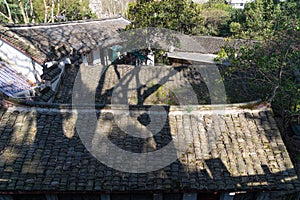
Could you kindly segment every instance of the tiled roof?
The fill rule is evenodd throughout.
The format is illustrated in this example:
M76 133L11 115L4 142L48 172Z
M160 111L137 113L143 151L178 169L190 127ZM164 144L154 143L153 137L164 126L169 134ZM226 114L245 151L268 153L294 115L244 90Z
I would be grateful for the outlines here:
M55 64L50 67L44 70L44 72L41 76L42 79L45 80L53 82L57 79L60 74L62 70L63 69L59 68L57 64Z
M230 46L234 48L238 48L243 45L247 45L251 44L252 45L256 42L254 41L238 39L230 39L221 37L205 36L194 36L188 37L184 36L179 38L180 43L179 47L175 48L176 51L186 52L190 52L208 54L215 54L219 52L224 46Z
M20 92L28 90L32 87L31 86L25 77L24 77L12 68L9 65L2 62L0 62L0 92L1 92L10 97L14 97L14 95Z
M151 93L151 96L145 98L145 104L153 104L154 102L167 105L171 104L174 105L179 105L179 102L175 98L175 101L169 101L169 98L161 98L163 95L151 90L151 86L156 81L148 81L154 78L160 78L167 81L160 84L165 88L176 88L181 85L181 81L185 81L194 87L195 94L197 95L197 104L211 104L211 96L207 87L206 83L201 74L201 65L197 66L180 67L160 66L155 66L154 68L147 66L141 66L139 74L141 78L140 77L141 84L146 84L145 93ZM116 71L112 65L105 70L105 77L103 74L101 81L98 85L97 81L93 87L97 88L95 99L96 103L101 104L110 104L114 89L120 84L120 80L124 80L128 74L135 73L136 68L132 65L117 65L117 69ZM219 66L220 74L224 78L223 82L225 87L226 97L227 103L237 103L253 101L258 99L261 97L253 92L248 90L248 84L240 80L233 80L231 76L227 75L224 71L223 67ZM72 68L68 67L65 68L65 74L58 89L54 102L61 103L72 103L72 99L74 84L79 69L84 67L73 66ZM137 94L135 90L129 91L129 95L131 103L135 102L137 98ZM170 74L174 69L179 73ZM187 101L181 102L183 104L189 104L188 98ZM162 93L168 94L168 91ZM197 54L198 58L199 54Z
M31 57L38 62L42 63L45 59L46 61L47 56L46 54L35 46L33 44L30 40L27 40L27 39L16 34L8 28L0 25L0 39L1 39L13 46L27 55Z
M45 87L37 96L36 94L35 101L49 102L48 101L54 96L55 92L50 88L52 87Z
M97 45L102 44L105 39L116 34L121 29L125 28L130 22L122 17L117 18L113 18L96 20L82 21L71 22L52 24L26 25L7 25L7 27L0 29L1 33L8 31L10 36L11 37L3 37L8 41L40 61L46 60L46 57L58 57L69 52L70 50L66 52L60 47L72 48L82 53L87 52L96 47Z
M270 110L247 110L239 108L230 109L224 114L220 113L214 116L205 109L199 109L191 112L175 111L171 108L165 125L161 131L154 136L155 146L151 141L133 137L124 133L116 124L110 116L115 112L110 109L101 110L99 118L105 121L102 128L109 130L109 140L124 150L138 153L155 151L163 147L176 137L182 138L179 142L189 144L186 153L178 155L178 160L160 170L147 173L126 173L107 167L90 154L83 144L78 134L75 130L76 116L68 110L18 108L0 109L0 132L1 136L0 143L1 150L0 169L0 189L2 193L26 191L35 192L98 191L102 192L143 191L188 191L192 190L203 191L295 190L299 185L293 166ZM144 109L132 111L133 116L143 116ZM127 160L126 158L112 158L118 165ZM192 138L185 137L192 134Z

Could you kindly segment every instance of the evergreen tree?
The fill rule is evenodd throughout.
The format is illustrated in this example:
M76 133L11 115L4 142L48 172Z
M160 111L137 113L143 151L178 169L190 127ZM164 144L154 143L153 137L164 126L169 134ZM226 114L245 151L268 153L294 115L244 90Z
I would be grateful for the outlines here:
M254 46L249 46L241 47L238 52L232 49L226 49L227 54L230 59L232 66L226 68L233 78L237 72L244 74L243 80L247 83L250 91L254 91L261 96L261 98L272 103L273 111L285 121L292 115L300 112L300 75L299 71L300 59L300 16L299 11L300 5L300 1L288 1L276 5L269 1L257 0L256 4L251 4L246 13L255 15L251 19L249 15L246 22L248 30L244 30L248 37L263 39ZM277 12L277 6L280 6L280 12ZM265 12L258 13L262 8ZM271 5L265 5L267 1ZM263 19L266 23L260 23Z
M248 3L245 6L244 10L235 16L236 19L232 21L231 28L231 32L237 37L245 38L250 39L256 39L261 40L265 38L271 37L274 33L278 24L278 19L281 14L281 9L280 4L274 3L274 0L255 0L254 2ZM236 28L241 28L242 31L237 30ZM238 22L241 25L237 25Z
M128 19L135 21L129 28L154 27L166 28L172 30L179 31L186 34L196 34L200 32L200 29L203 24L203 20L200 15L200 11L199 6L191 1L185 0L169 0L153 1L139 0L129 4L128 15Z
M206 3L202 5L201 6L201 15L204 19L204 26L201 31L201 34L207 35L220 36L225 37L230 35L230 25L229 27L231 17L234 15L235 11L230 5L224 3L224 1L220 0L211 0Z

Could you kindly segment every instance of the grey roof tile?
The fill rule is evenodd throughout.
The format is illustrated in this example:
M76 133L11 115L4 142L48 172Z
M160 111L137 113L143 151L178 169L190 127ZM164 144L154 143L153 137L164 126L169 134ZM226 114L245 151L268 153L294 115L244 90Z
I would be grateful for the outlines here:
M70 53L71 48L75 51L79 51L79 53L86 53L93 49L98 45L102 44L105 39L117 34L120 30L125 28L130 22L122 17L115 18L112 18L95 20L81 21L76 21L52 24L18 25L6 25L6 27L0 26L0 38L1 38L25 52L38 62L42 63L48 59L56 60Z
M0 191L17 190L30 191L34 190L43 191L118 191L133 190L137 191L150 190L210 190L214 191L225 190L231 191L244 190L278 190L297 189L298 185L296 173L280 136L278 128L274 125L272 129L272 134L267 133L270 129L261 122L268 124L273 122L272 114L267 110L262 111L237 109L226 115L221 114L214 116L207 114L202 109L191 113L183 113L170 111L166 127L155 136L156 148L161 148L170 142L171 135L183 138L182 142L188 143L188 150L183 154L178 156L178 160L162 169L152 172L139 174L122 172L106 166L91 155L85 148L78 134L74 129L75 115L60 110L13 108L6 110L1 108L2 115L0 121L0 146L1 150L0 169ZM145 148L149 140L138 139L124 133L114 122L112 118L105 118L113 110L102 110L99 119L106 119L107 125L111 127L109 134L110 140L121 148L135 152L144 152L156 150L153 148ZM126 158L116 156L114 160L117 165L127 161ZM132 116L138 116L144 110L134 110ZM187 137L188 133L192 133L192 137ZM205 123L200 123L200 118Z
M215 54L219 52L222 48L226 46L238 49L242 46L249 45L253 45L257 42L252 40L234 39L220 37L206 36L188 36L182 35L184 36L178 36L179 43L180 45L174 49L176 50L174 51L185 52L195 53L208 54Z

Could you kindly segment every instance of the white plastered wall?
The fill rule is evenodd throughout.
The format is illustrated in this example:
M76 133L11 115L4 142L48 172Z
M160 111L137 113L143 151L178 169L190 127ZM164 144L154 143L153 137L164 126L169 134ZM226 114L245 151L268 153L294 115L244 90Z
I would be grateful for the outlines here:
M40 77L43 72L42 69L43 69L41 65L25 54L19 50L12 46L6 42L0 39L0 58L10 64L15 70L23 75L29 80L35 83L39 82L41 80Z

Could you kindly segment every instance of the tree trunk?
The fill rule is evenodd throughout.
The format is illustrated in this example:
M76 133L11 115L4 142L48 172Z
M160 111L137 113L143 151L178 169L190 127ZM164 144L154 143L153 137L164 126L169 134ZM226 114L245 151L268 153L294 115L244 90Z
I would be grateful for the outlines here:
M54 23L54 9L55 5L54 0L52 0L51 7L51 22Z
M47 23L48 17L48 6L46 0L43 0L44 4L45 13L44 18L44 23Z
M28 17L26 16L22 1L23 0L18 0L19 8L20 6L21 13L23 17L24 23L26 23L27 25L28 21Z
M33 0L30 0L30 15L29 13L31 20L32 21L30 22L35 23L34 7L33 6Z
M57 11L56 16L60 16L60 0L57 0Z

